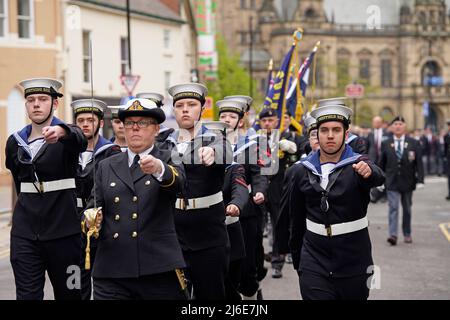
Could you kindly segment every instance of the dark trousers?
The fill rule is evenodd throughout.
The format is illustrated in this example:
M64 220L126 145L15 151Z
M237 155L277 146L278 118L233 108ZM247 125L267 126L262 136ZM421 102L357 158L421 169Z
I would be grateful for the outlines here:
M97 240L91 236L90 243L90 269L88 270L85 269L85 260L86 256L85 252L87 240L83 234L82 239L81 272L81 294L82 300L91 300L92 287L91 272L94 265L96 252L97 248Z
M228 271L229 261L229 246L220 246L202 250L194 251L185 251L183 252L187 267L186 277L192 284L195 298L201 300L223 300L226 298L225 291L225 278Z
M243 259L239 259L230 262L228 273L225 279L225 285L226 301L238 301L242 300L240 295L238 289L241 279L241 272Z
M450 159L447 159L446 164L446 173L448 181L448 196L450 196Z
M81 300L80 287L80 268L81 240L79 234L50 241L31 240L11 235L11 255L10 259L15 279L16 291L16 296L17 300L43 300L44 296L45 276L46 270L52 284L55 300Z
M176 270L157 274L141 276L137 278L93 278L94 294L94 300L184 300L186 299L182 291L175 271Z
M265 224L265 218L263 210L261 210L260 206L255 205L255 209L258 213L257 224L256 247L256 261L257 275L257 279L260 283L264 279L267 273L267 268L264 267L264 255L265 257L263 242L263 236Z
M278 242L274 240L284 235L275 234L278 232L283 231L282 229L277 229L276 227L280 212L280 203L279 198L273 197L269 198L268 207L270 213L270 217L272 225L272 245L271 264L272 268L280 270L283 268L285 260L285 255L280 253L278 246ZM279 187L282 188L282 186Z
M370 276L369 274L345 278L334 278L308 272L300 272L299 282L300 284L300 289L303 300L367 300L369 295L368 280Z
M257 269L257 250L259 249L259 245L258 241L262 241L262 231L260 237L258 234L258 219L257 215L252 217L246 218L240 220L243 233L244 237L245 245L246 256L243 261L241 272L241 282L239 288L240 293L246 296L253 296L259 288Z
M403 236L411 236L411 218L412 196L413 192L400 192L389 190L388 189L387 194L389 206L389 236L397 236L398 228L399 203L401 202L403 210L402 226Z

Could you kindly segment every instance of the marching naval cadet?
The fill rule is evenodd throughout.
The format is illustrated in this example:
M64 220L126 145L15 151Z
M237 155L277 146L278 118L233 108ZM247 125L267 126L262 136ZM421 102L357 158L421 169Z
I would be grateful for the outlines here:
M138 98L142 98L149 99L153 101L157 104L158 107L162 108L164 99L164 96L158 93L148 92L146 93L139 93L135 96ZM169 135L173 133L174 129L163 125L161 123L159 132L156 141L158 142L156 143L161 143L165 141Z
M118 111L125 106L118 106L108 106L108 110L109 108L111 112L111 124L113 131L114 135L110 141L119 146L120 147L122 152L125 152L127 149L127 143L125 139L125 132L124 127L122 122L118 117Z
M95 207L93 196L88 204L87 208L102 207L95 226L100 227L96 257L92 272L94 281L94 300L167 299L184 299L176 271L185 265L175 229L174 218L174 204L177 192L182 189L184 177L183 169L171 163L170 152L161 150L154 143L159 130L159 124L165 120L165 114L155 103L145 99L131 99L124 109L119 110L119 118L123 122L128 147L127 151L112 156L99 163L96 179L95 195L97 200ZM84 233L89 226L88 220L84 220L82 226Z
M42 300L44 296L45 274L46 270L52 284L55 299L81 299L80 289L69 285L70 267L80 265L81 243L79 227L79 217L77 213L75 182L79 154L86 150L87 140L78 127L67 125L53 115L59 104L58 98L64 96L58 92L62 85L59 81L47 78L36 78L22 81L20 85L24 88L25 105L28 117L32 123L8 137L6 148L6 167L11 171L18 195L18 199L13 212L11 235L11 252L10 257L15 279L17 300Z
M231 148L223 136L206 129L200 121L207 93L207 89L204 85L196 83L174 85L168 90L173 99L174 114L179 128L172 133L164 143L165 148L171 150L173 155L180 155L186 174L186 180L184 194L180 194L175 205L176 209L175 220L176 228L187 266L187 271L186 275L192 285L195 298L202 300L209 299L221 300L225 298L225 277L227 273L229 258L229 241L225 223L225 211L222 191L227 158L232 162Z
M100 161L110 156L121 152L120 147L112 143L99 134L100 128L102 128L104 123L104 111L106 107L106 103L100 100L94 99L83 99L74 101L70 104L74 111L75 124L80 128L85 136L88 140L87 150L80 154L76 180L77 200L77 205L78 211L81 215L93 188L94 184L94 162L97 169ZM92 288L91 283L91 271L85 269L84 255L82 255L81 266L81 294L83 300L90 300ZM96 241L91 241L91 262L93 263L95 259ZM85 237L83 237L83 247L85 247Z
M252 194L249 204L250 208L246 208L245 212L252 212L252 214L246 214L240 219L244 234L244 239L250 239L255 242L256 248L255 257L250 255L254 252L253 245L249 240L245 241L247 254L244 261L241 288L244 299L254 299L253 291L265 277L267 273L267 269L264 265L264 253L263 238L265 219L264 212L266 211L264 203L267 197L266 193L268 184L267 176L260 174L260 169L251 171L251 168L256 169L256 167L252 166L246 169L247 180L249 183L249 189ZM242 95L233 95L231 96L226 96L224 100L230 99L240 101L245 103L246 107L242 121L239 121L239 140L241 145L251 144L251 141L257 141L256 150L252 147L252 152L258 156L258 167L263 166L270 161L267 156L266 151L266 145L261 149L261 137L249 123L249 112L253 102L253 97ZM254 264L249 262L256 258L256 263L257 277L255 282L252 277ZM257 232L255 237L254 235L253 220L246 217L257 217ZM262 301L262 291L258 288L258 299Z
M345 142L352 112L350 108L339 104L329 104L311 111L311 115L316 119L320 149L301 161L294 169L288 195L282 197L287 202L291 223L290 246L295 267L300 273L300 290L304 300L357 299L367 299L369 294L368 279L371 274L370 268L373 264L368 227L367 210L370 188L380 185L384 182L383 172L366 157L355 153Z
M247 96L227 96L219 106L219 120L228 123L231 127L228 132L227 137L231 142L234 152L234 160L238 163L244 165L245 175L245 180L248 185L249 200L244 208L241 212L239 218L244 238L246 256L243 261L239 287L239 291L245 300L255 299L259 289L259 282L263 279L258 274L258 262L264 263L263 232L263 218L262 213L258 206L263 203L266 197L268 182L267 177L261 174L261 167L265 161L258 157L258 138L249 136L246 131L241 135L242 122L244 122L245 113L243 110L248 110L252 102L252 98ZM237 102L242 102L246 108L242 110L242 108ZM229 106L226 102L227 99L231 101Z
M246 255L244 236L239 217L246 207L249 200L249 193L246 181L245 169L242 163L234 162L226 168L223 190L226 213L226 220L227 230L230 241L230 261L228 274L226 280L226 293L227 299L232 301L241 300L241 297L238 291L241 278L243 261ZM226 136L232 147L235 151L238 140L238 125L242 118L244 113L245 104L241 102L228 99L219 101L216 104L219 110L219 121L225 124L227 129Z

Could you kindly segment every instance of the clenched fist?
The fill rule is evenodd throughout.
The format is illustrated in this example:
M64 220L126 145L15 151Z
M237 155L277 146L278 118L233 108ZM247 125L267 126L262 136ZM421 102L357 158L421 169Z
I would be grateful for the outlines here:
M213 164L215 160L215 152L213 148L209 147L200 147L198 151L199 157L201 161L205 166L209 166Z
M368 178L371 176L372 172L371 168L370 167L366 162L362 161L361 161L356 164L353 164L352 166L355 171L364 178Z
M160 160L156 158L151 155L145 155L140 158L140 167L142 171L146 174L161 174L162 170L163 170L161 160Z
M264 202L265 200L264 194L260 192L257 192L253 198L253 199L256 204L260 204Z
M53 144L57 142L60 138L64 137L66 133L64 129L60 126L56 125L57 126L47 126L42 129L42 134L46 143L51 144Z
M226 207L226 215L233 217L236 217L240 215L240 211L238 207L236 205L232 204L231 204Z

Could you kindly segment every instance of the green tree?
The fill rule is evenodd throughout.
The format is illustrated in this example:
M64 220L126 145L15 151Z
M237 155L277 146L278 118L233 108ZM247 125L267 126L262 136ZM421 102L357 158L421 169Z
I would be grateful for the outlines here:
M218 65L217 80L206 82L209 92L209 96L212 96L215 102L222 99L226 96L231 95L248 95L250 90L250 76L246 69L240 65L239 61L240 59L239 54L231 54L224 40L221 36L217 36L216 46L218 54ZM263 99L259 96L258 97L256 82L253 78L253 84L254 100L259 101ZM218 115L215 105L214 108L214 117L216 120Z

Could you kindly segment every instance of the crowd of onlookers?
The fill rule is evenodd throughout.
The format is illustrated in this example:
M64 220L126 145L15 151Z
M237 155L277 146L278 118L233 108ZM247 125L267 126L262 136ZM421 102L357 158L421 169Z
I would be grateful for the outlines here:
M424 129L417 128L409 131L408 135L418 141L419 141L422 149L422 159L424 167L424 171L425 175L433 175L442 176L447 174L447 167L446 163L444 138L448 133L447 129L442 129L438 132L434 132L428 127ZM373 129L366 126L351 126L351 132L363 138L368 139L370 134L373 132ZM387 121L383 121L381 126L383 130L392 135L390 123Z

